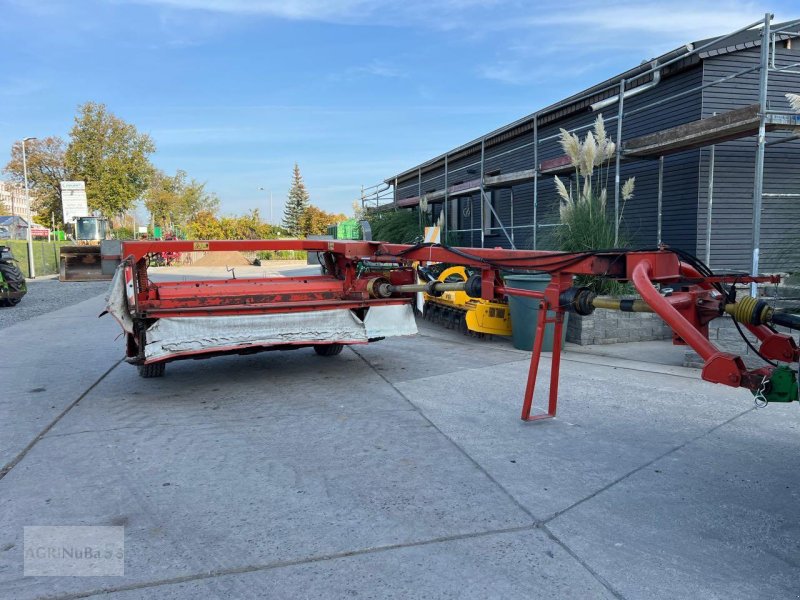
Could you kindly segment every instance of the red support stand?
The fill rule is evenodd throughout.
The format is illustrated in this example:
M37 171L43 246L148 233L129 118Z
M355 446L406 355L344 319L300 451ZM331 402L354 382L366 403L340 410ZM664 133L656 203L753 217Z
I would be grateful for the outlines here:
M540 304L528 378L524 398L521 419L527 421L534 421L552 418L556 416L558 397L558 383L560 367L561 343L563 327L563 311L557 310L554 318L548 318L548 306L546 301L542 300ZM543 414L531 415L534 394L546 328L547 323L554 323L554 340L551 361L551 371L548 406L547 413Z

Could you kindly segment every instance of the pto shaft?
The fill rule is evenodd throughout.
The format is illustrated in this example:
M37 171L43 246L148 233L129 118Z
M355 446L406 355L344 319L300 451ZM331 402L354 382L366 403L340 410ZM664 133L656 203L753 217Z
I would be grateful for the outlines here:
M792 329L800 329L800 316L788 312L784 312L777 310L762 300L758 300L751 297L744 297L735 303L727 304L724 308L725 312L734 318L738 322L749 325L765 325L769 324L783 326Z
M430 281L422 283L396 285L381 277L370 279L367 285L367 290L372 298L388 298L394 295L424 292L432 296L439 296L448 291L464 291L468 296L477 298L481 296L481 279L479 275L473 274L465 281L452 282Z

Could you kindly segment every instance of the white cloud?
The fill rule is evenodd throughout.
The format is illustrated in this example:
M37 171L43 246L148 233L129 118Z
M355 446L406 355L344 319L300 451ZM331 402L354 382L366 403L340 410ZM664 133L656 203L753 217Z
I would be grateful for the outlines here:
M401 78L407 77L407 73L385 61L374 59L368 63L363 65L350 67L338 73L334 73L330 74L329 79L333 81L351 81L367 77L390 79Z
M497 81L508 84L519 85L544 84L560 79L579 77L600 69L606 65L603 61L591 62L581 61L567 65L554 61L547 64L537 61L517 59L519 60L501 60L493 64L483 65L478 68L478 75L483 78Z
M246 15L258 14L291 19L302 19L325 20L336 17L343 17L357 13L358 9L370 4L369 0L137 0L141 3L161 5L179 9L195 10Z
M201 11L244 16L258 15L277 18L365 25L387 25L398 26L415 25L438 29L475 29L476 14L487 14L497 6L517 4L512 0L439 0L433 3L426 0L106 0L113 2L125 2L151 5L180 10Z
M613 32L632 30L686 36L700 36L733 30L763 15L768 6L764 2L723 0L714 4L688 1L626 0L601 3L591 0L574 0L570 2L545 0L534 3L518 0L440 0L433 2L426 0L108 0L114 2L128 2L161 6L177 9L241 15L261 15L288 19L345 22L367 24L374 23L417 24L439 29L463 28L474 31L520 29L538 25L584 25L590 28Z
M578 35L589 30L621 33L632 31L641 34L654 34L686 42L722 34L735 30L763 16L764 10L753 3L720 3L712 9L704 8L696 2L664 2L653 4L638 2L625 2L598 7L594 6L583 9L550 12L527 20L528 25L551 25L579 27Z
M497 31L518 30L523 34L514 38L494 60L487 60L477 68L478 75L484 78L509 84L524 85L557 81L572 77L581 78L594 70L598 73L598 80L690 42L726 34L741 28L763 16L765 10L758 2L736 2L721 0L711 10L706 3L683 0L668 2L651 2L620 0L604 3L579 1L562 10L546 10L513 18L505 18L486 24Z

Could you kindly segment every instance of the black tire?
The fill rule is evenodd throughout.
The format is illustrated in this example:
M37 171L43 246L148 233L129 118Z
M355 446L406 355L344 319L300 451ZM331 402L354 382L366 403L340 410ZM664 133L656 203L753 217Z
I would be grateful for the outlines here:
M314 345L314 350L318 355L323 356L334 356L340 354L344 348L343 344L322 344L320 345Z
M149 378L164 377L166 362L160 362L143 365L138 365L138 372L140 377L145 378Z
M12 262L0 262L0 274L7 285L9 290L15 292L26 291L25 277L17 266ZM4 306L9 307L17 305L21 300L21 298L8 298L0 300L0 306Z

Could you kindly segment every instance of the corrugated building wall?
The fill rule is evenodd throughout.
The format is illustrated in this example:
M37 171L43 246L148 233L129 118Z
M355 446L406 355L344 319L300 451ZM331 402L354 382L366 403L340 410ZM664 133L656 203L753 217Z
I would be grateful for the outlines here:
M394 194L399 206L413 206L418 195L431 195L428 217L434 221L445 211L449 242L473 246L557 249L556 232L560 226L559 203L552 174L540 173L535 185L532 172L543 162L563 157L558 135L561 128L584 135L599 113L604 116L607 133L617 142L618 103L613 101L616 90L596 87L588 98L574 97L517 122L448 153L446 178L444 157L423 164L419 171L411 170L399 176ZM737 34L732 46L721 45L687 57L662 69L660 82L651 74L637 75L626 83L628 92L644 85L650 89L625 98L622 137L624 141L758 103L760 46L757 30ZM652 248L659 242L707 257L709 147L668 154L663 158L661 219L659 232L659 158L622 160L621 180L636 176L635 196L622 208L624 217L622 233L630 248ZM716 144L714 151L714 179L711 229L710 264L717 269L748 270L752 257L751 236L756 137L747 137ZM764 174L764 204L761 233L761 268L768 271L797 270L800 265L800 249L796 243L800 217L800 139L767 146ZM787 110L786 92L800 93L800 72L771 72L769 78L769 108ZM521 182L512 186L487 188L485 193L496 215L485 209L486 216L481 223L480 173L487 177L526 172ZM775 47L774 66L781 68L800 62L800 39L794 39L795 47L779 41ZM608 172L608 213L614 212L614 160ZM589 105L605 98L612 98L600 111L592 111ZM560 175L567 185L575 185L576 177L567 172ZM452 189L446 208L443 204L442 191L446 185ZM786 133L768 134L768 142L786 138ZM744 69L753 69L750 73L732 77ZM684 49L679 49L661 58L665 60ZM728 76L729 81L714 83Z
M753 189L755 172L756 137L748 137L717 144L714 150L714 185L712 198L711 241L710 265L715 269L749 270L752 258ZM800 232L800 196L765 197L762 213L761 240L761 269L767 271L796 270L800 264L800 248L797 243ZM766 147L764 174L764 194L800 194L800 141L796 140ZM758 103L758 71L703 89L703 118ZM760 47L707 58L704 62L704 84L759 64ZM698 238L697 255L704 259L707 255L708 176L711 150L705 147L702 152L698 200L697 234ZM769 77L768 98L770 108L782 110L790 109L784 93L791 92L800 93L800 75L789 73L772 72ZM776 67L786 67L800 61L800 44L789 50L778 43L775 55ZM785 133L767 133L768 142L787 137Z

